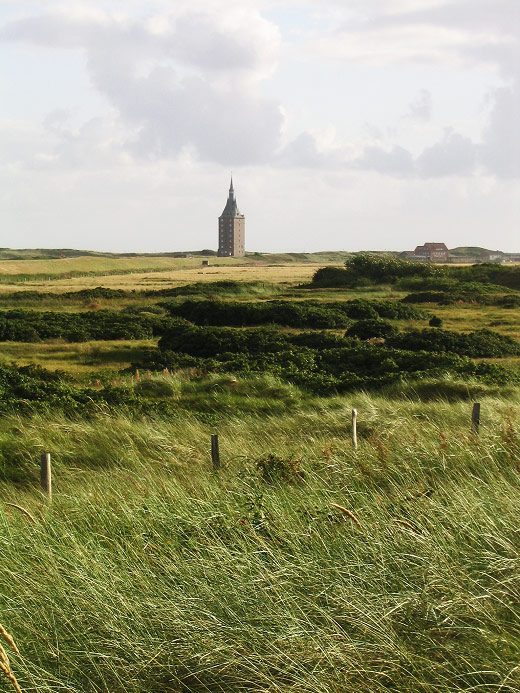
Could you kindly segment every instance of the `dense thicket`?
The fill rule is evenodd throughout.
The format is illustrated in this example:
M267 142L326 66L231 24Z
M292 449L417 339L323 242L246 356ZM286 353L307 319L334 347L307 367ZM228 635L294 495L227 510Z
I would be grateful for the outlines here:
M63 338L74 343L91 340L146 339L162 334L171 322L168 318L151 315L132 315L114 311L102 310L83 313L69 313L49 311L44 312L38 311L11 310L0 312L0 341L15 341L34 342L50 338Z
M240 327L267 324L271 323L293 327L338 328L346 327L350 322L344 312L333 308L329 308L326 304L311 304L306 302L272 301L263 303L220 301L196 301L188 300L181 303L162 302L161 306L167 309L170 315L187 319L199 325L234 326Z
M153 369L167 368L198 367L203 372L213 371L250 372L267 371L321 394L364 387L377 387L404 377L411 378L448 373L479 377L497 382L508 382L515 379L515 375L493 364L477 364L467 358L441 348L434 354L430 347L413 351L391 345L391 338L383 345L346 337L342 338L325 333L284 334L268 328L241 329L197 326L186 322L180 322L159 340L159 350L150 350L142 364Z
M398 331L395 327L386 321L379 318L374 319L359 320L355 323L347 330L346 335L348 337L358 337L359 339L382 338L387 338L396 335Z
M129 408L136 408L140 411L138 399L130 392L124 392L120 389L107 386L101 389L85 388L71 381L63 372L51 372L36 366L18 367L14 366L0 365L0 414L11 411L29 412L34 411L63 411L68 414L77 413L81 415L98 411L100 405L133 405Z
M8 365L2 364L0 368L0 416L13 412L25 413L44 412L60 413L70 417L78 417L82 419L111 411L121 413L142 420L143 415L165 415L171 417L179 412L179 404L172 387L167 380L154 380L145 376L141 379L130 378L125 381L100 374L95 387L74 379L64 372L47 370L37 366L24 366ZM2 458L2 445L0 440L0 479L3 479ZM188 400L187 407L197 413L201 409Z
M370 301L358 299L352 301L320 303L311 301L278 301L256 302L221 301L209 300L203 301L187 300L183 302L163 302L159 304L173 316L184 318L198 325L231 326L240 327L262 325L271 323L293 327L329 328L330 329L346 327L350 324L350 319L373 318L383 317L397 319L422 319L426 317L425 312L398 302L384 301Z
M348 327L351 323L350 317L357 318L365 317L418 318L426 315L423 311L406 304L387 301L357 301L322 304L314 302L281 301L257 302L225 302L212 300L200 301L187 300L183 302L164 302L160 304L130 306L122 311L100 310L79 313L50 311L23 310L19 309L0 311L0 341L36 342L53 338L62 338L74 343L93 340L146 339L162 335L171 325L173 316L186 318L197 324L242 326L276 324L299 328L306 327L335 329ZM164 314L163 308L167 310L172 318Z
M484 329L468 333L460 333L438 329L426 329L420 330L412 330L399 334L389 335L386 341L388 345L396 348L416 351L421 350L436 352L450 352L475 358L486 357L492 358L510 356L520 356L520 344L509 336L501 335L490 330Z
M484 263L462 267L458 266L445 266L429 263L408 261L385 255L373 255L365 253L361 253L348 258L344 268L332 267L325 267L318 270L313 277L312 286L319 287L331 287L354 286L366 283L379 284L393 284L407 280L421 278L429 281L439 278L451 279L460 282L473 282L481 284L491 284L512 289L520 289L520 265L508 266L492 263Z

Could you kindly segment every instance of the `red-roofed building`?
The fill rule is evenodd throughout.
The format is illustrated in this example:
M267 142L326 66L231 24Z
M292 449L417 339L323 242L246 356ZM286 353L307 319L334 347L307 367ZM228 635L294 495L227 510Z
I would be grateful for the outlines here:
M443 262L449 262L449 251L447 247L444 243L426 243L421 246L417 246L413 254L413 258L425 261L445 263Z

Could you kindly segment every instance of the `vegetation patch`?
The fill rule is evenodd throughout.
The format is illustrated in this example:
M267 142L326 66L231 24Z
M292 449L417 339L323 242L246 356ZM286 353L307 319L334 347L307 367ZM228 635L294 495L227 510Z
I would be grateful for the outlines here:
M483 290L482 285L488 285L488 291L492 289L492 285L520 290L520 267L499 265L495 263L484 263L467 266L447 266L430 263L403 260L387 255L373 255L366 253L360 253L350 257L346 260L344 268L332 267L321 268L315 274L312 281L312 287L351 287L369 284L398 284L402 287L420 286L425 289L449 285L452 289L455 283L474 283L480 285L480 294Z

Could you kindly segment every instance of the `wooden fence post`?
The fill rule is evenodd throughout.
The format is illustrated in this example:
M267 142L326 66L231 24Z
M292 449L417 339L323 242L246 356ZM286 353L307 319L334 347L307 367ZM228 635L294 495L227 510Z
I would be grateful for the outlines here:
M213 434L211 437L211 449L212 461L214 470L218 470L220 467L220 460L219 449L218 434Z
M356 409L352 409L352 443L355 450L357 450L358 445L357 438L357 411Z
M41 456L41 461L40 478L42 490L45 492L48 498L49 502L52 500L52 485L51 462L51 457L50 453L43 453Z
M478 435L479 431L480 419L480 411L481 407L480 403L474 403L472 413L472 432Z

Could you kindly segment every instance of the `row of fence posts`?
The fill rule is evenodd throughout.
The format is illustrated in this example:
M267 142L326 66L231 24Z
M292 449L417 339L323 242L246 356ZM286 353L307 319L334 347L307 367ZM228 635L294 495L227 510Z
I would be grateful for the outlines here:
M42 489L50 503L52 499L52 481L51 458L50 453L43 453L41 457L40 480ZM218 471L221 466L219 447L219 435L214 433L211 437L211 454L212 464L214 471ZM478 435L480 423L480 415L481 407L480 403L473 403L471 422L471 432ZM354 450L358 450L357 425L357 410L352 408L351 438Z

